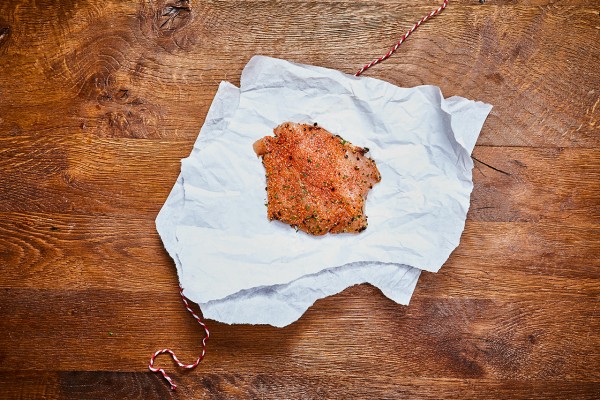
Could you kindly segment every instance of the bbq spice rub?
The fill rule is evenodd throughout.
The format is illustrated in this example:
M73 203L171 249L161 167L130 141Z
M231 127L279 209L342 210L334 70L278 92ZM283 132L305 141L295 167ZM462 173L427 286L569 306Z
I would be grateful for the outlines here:
M361 232L367 228L367 219L364 208L368 192L374 185L382 179L374 161L365 155L369 149L356 146L318 126L285 122L274 129L275 136L267 136L254 143L254 149L258 156L262 156L262 161L266 171L268 200L267 205L267 212L269 220L278 220L313 235L323 235L327 233Z

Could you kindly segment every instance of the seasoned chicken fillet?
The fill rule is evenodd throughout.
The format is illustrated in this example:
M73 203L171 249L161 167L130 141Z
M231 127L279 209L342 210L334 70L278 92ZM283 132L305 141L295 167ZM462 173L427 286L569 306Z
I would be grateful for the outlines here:
M286 122L274 129L274 136L267 136L254 143L254 149L258 156L262 156L262 161L266 170L268 203L267 210L269 220L278 220L313 235L323 235L327 233L360 232L366 229L367 223L364 207L368 192L381 178L380 174L374 161L365 155L368 149L355 146L341 138L316 125L299 124Z

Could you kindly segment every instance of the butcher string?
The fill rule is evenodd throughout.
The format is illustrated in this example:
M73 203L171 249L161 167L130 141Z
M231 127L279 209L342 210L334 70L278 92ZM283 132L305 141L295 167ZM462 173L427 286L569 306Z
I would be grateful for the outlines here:
M172 379L163 368L158 368L154 366L155 361L158 356L165 353L169 353L179 367L187 369L194 369L204 358L206 351L206 343L210 336L208 328L198 315L190 308L188 300L183 293L183 288L180 287L180 294L183 302L186 308L196 320L203 328L205 332L205 336L202 340L202 347L201 354L193 364L185 364L180 361L172 350L168 349L162 349L155 352L150 359L149 366L150 371L157 373L161 373L164 378L169 384L172 390L176 390L177 387ZM365 71L371 67L389 58L415 30L427 20L442 12L447 6L449 0L443 0L442 5L423 17L411 27L389 51L383 56L372 61L364 66L354 74L359 77Z
M449 0L444 0L440 7L432 11L428 14L423 17L412 26L400 39L386 54L379 58L375 59L369 63L364 66L359 70L355 74L355 76L359 76L365 71L369 68L385 60L390 57L411 34L422 24L429 19L442 12L447 6Z
M185 307L203 328L205 332L205 335L202 341L202 348L201 353L194 363L190 364L185 364L180 361L172 350L168 349L157 350L152 356L149 363L149 367L150 371L157 373L157 372L161 373L165 380L169 383L171 390L176 390L177 387L171 377L167 374L163 368L158 368L154 366L155 358L164 353L169 353L178 366L187 369L194 369L204 358L206 351L206 343L210 335L208 328L198 315L192 310L188 302L188 300L183 293L183 288L180 286L180 295Z

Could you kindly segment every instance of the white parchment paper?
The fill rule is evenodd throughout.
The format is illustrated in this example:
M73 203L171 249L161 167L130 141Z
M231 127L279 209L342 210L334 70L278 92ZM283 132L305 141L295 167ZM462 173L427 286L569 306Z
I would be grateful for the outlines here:
M167 249L175 261L184 294L201 305L205 317L229 323L266 323L281 327L295 321L316 299L336 293L351 285L367 282L379 287L387 296L402 304L408 303L421 270L437 271L458 244L463 229L472 188L470 154L491 106L459 97L444 99L437 87L400 88L380 80L346 75L334 70L296 64L256 55L243 70L240 89L228 83L221 84L190 157L183 160L180 177L157 219L157 228ZM359 146L369 147L383 178L369 194L366 206L369 228L359 235L347 234L313 237L276 221L269 222L266 215L265 169L252 150L253 141L272 133L273 128L286 121L315 123Z

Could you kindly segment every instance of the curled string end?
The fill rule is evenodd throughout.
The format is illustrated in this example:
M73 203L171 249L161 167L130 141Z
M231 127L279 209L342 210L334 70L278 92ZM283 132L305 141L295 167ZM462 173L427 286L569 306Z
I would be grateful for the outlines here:
M149 370L155 373L160 373L169 384L172 391L176 391L177 387L173 380L166 372L163 368L158 368L154 367L155 360L160 354L168 353L177 364L180 367L188 369L193 369L203 360L206 353L206 342L210 335L206 325L197 314L193 311L189 305L188 300L183 293L183 288L180 286L180 294L183 302L186 308L196 320L204 329L205 335L202 341L202 347L201 354L193 364L185 364L179 361L179 360L173 351L168 348L156 351L151 358L148 366Z

